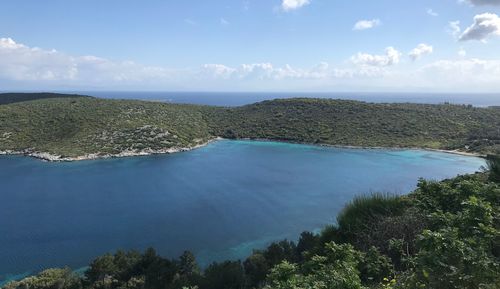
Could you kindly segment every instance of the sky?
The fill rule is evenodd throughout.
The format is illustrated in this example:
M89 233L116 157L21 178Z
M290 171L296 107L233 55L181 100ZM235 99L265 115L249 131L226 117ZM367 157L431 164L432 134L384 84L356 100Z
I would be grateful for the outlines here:
M428 0L412 1L390 0L154 0L0 0L0 90L81 90L210 91L291 91L323 92L344 91L363 92L500 92L500 0Z

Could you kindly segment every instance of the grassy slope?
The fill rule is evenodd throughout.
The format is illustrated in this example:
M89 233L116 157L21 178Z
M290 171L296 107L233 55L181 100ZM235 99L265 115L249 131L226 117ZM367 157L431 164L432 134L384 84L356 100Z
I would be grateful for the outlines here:
M30 148L39 151L73 157L93 153L108 153L115 154L126 150L159 149L174 147L183 147L206 141L210 137L207 126L203 119L200 107L188 105L176 105L137 101L107 100L88 98L62 99L46 99L0 106L0 149L20 150Z
M500 108L480 108L452 105L386 104L371 104L353 101L302 99L274 100L235 108L228 108L173 104L127 100L110 100L91 98L56 98L0 105L0 150L19 150L28 149L72 157L93 153L109 153L114 154L127 150L161 149L192 146L217 136L232 138L259 138L339 145L403 147L420 147L453 149L471 145L471 151L485 152L496 149L500 140L498 129L500 125Z
M310 99L286 99L263 102L227 110L224 114L219 113L213 116L216 124L215 133L224 137L258 138L338 145L407 147L413 146L430 148L463 149L465 145L471 146L473 151L485 151L494 147L495 141L499 144L500 108L477 108L469 106L453 105L391 104L373 104L354 101Z

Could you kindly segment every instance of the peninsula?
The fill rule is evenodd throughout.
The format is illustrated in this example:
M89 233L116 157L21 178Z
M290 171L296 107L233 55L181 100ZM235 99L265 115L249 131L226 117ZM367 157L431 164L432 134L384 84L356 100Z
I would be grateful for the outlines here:
M258 139L339 146L436 149L479 154L495 153L500 151L500 107L481 108L468 105L393 103L373 103L345 100L297 98L272 100L238 107L222 107L129 100L115 100L73 95L38 93L22 94L0 94L0 154L24 154L52 161L66 161L175 152L193 149L218 138L237 139Z

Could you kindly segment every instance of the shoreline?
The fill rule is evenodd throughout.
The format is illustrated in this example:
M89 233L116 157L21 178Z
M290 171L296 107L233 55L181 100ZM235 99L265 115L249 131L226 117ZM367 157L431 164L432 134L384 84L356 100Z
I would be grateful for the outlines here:
M249 138L242 138L240 139L233 139L236 140L255 141L268 142L276 142L292 144L307 145L323 147L327 147L345 149L352 149L375 150L420 150L434 152L438 152L458 155L484 158L487 156L479 153L456 150L439 149L420 147L398 147L394 146L390 147L378 146L365 146L343 145L324 144L320 143L316 144L315 143L299 142L283 140L262 139L256 138L257 139Z
M20 155L37 159L49 162L70 162L92 160L109 159L114 158L135 157L168 154L191 151L208 145L214 142L224 140L234 140L270 142L274 142L305 145L346 149L380 150L421 150L433 152L438 152L466 156L484 158L484 154L454 150L437 149L420 147L394 147L372 146L335 145L329 144L318 144L303 142L299 142L280 140L264 139L254 138L228 139L217 137L202 143L188 147L174 147L165 149L157 150L148 149L140 151L124 151L117 154L101 154L97 153L74 157L65 157L45 152L35 152L28 149L21 151L5 150L7 151L0 151L0 155Z
M0 155L20 155L37 159L42 161L51 162L71 162L93 160L99 160L116 158L135 157L147 156L165 154L171 154L190 151L196 149L203 147L211 143L223 139L221 138L214 138L202 143L188 147L173 147L159 150L155 150L149 149L138 151L124 151L117 154L103 154L97 153L89 154L81 156L73 157L62 157L61 155L57 155L45 152L36 152L28 150L20 151L11 151L13 150L0 151Z

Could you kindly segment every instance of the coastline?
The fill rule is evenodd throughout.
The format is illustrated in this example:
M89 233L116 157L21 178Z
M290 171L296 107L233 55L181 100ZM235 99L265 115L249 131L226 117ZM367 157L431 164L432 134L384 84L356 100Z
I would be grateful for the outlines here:
M89 154L81 156L73 157L62 157L61 155L57 155L45 152L36 152L28 150L20 151L11 151L13 150L0 151L0 155L20 155L37 159L44 161L51 162L69 162L91 160L107 159L114 158L135 157L155 155L164 154L170 154L189 151L203 147L211 143L223 139L221 138L214 138L202 143L188 147L174 147L158 150L147 149L139 151L131 151L129 150L121 152L117 154L103 154L97 153Z
M0 155L21 155L38 159L43 161L52 162L68 162L103 159L130 157L135 157L165 154L170 154L189 151L203 147L211 143L222 140L231 140L219 137L216 137L203 143L188 147L174 147L165 149L157 150L148 149L139 151L124 151L117 154L101 154L97 153L74 157L65 157L45 152L36 152L28 149L21 151L5 150L7 151L0 151ZM275 142L316 146L346 149L382 150L420 150L445 153L466 156L484 158L485 154L455 150L436 149L421 147L394 147L372 146L335 145L329 144L319 144L281 140L250 138L241 138L236 140L271 142Z
M293 144L308 145L315 146L336 148L345 149L352 149L375 150L421 150L433 152L438 152L458 155L485 158L486 155L478 153L473 152L469 152L458 150L453 150L439 149L420 147L406 147L402 146L400 147L392 146L388 147L380 146L365 146L343 145L338 145L317 143L297 142L296 141L280 140L252 138L243 138L234 140L238 140L256 141L267 142L277 142Z

